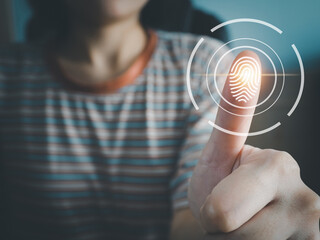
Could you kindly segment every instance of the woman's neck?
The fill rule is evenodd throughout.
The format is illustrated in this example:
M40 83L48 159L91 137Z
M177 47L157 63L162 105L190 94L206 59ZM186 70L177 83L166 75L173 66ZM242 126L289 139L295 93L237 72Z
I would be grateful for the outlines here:
M114 77L128 68L132 62L136 59L146 46L147 42L147 35L140 23L137 15L130 18L115 22L111 22L100 26L92 26L76 22L71 23L70 31L64 43L60 44L58 52L58 61L64 71L70 76L79 79L82 75L91 82L99 82Z

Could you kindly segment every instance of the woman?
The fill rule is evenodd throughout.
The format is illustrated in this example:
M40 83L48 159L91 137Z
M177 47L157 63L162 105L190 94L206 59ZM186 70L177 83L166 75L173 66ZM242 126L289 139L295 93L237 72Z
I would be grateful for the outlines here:
M7 198L9 209L6 209L14 225L7 221L9 234L15 239L167 239L173 211L187 206L186 184L201 148L209 136L211 130L199 112L195 115L186 90L184 79L187 60L198 38L190 35L180 35L146 29L140 24L139 14L147 0L76 1L29 1L34 9L34 17L29 26L29 34L37 44L2 50L1 72L2 96L2 125L1 129L5 182L8 187ZM195 71L201 71L210 49L207 45L195 60ZM47 28L40 32L36 25L44 22ZM209 111L211 103L205 101L203 111ZM211 40L211 44L218 46L218 42Z
M79 0L42 1L30 0L35 16L40 16L48 24L46 33L37 44L1 49L0 59L1 147L1 172L4 207L2 216L7 239L168 239L171 225L174 240L184 232L188 234L180 239L199 239L203 232L189 212L183 215L177 213L188 208L187 189L192 172L210 135L211 129L207 122L207 115L216 111L206 93L206 87L201 76L210 53L221 45L218 41L210 39L200 48L194 59L192 84L200 110L196 112L190 102L184 80L188 57L199 38L193 35L168 33L144 28L139 20L139 13L148 0L97 0L93 1ZM203 224L204 229L214 233L212 225ZM59 9L58 12L43 12L44 9ZM201 184L191 190L202 189ZM198 202L197 197L191 196L193 201ZM221 227L224 232L231 230Z

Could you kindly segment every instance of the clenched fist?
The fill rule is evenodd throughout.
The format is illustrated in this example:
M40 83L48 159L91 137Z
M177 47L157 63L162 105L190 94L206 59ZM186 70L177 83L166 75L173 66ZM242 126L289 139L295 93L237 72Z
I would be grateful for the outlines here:
M238 73L229 75L224 87L223 96L229 103L221 99L221 106L226 110L244 116L231 115L220 108L216 120L217 125L232 132L243 133L237 136L214 129L210 138L194 171L189 187L189 203L193 214L205 233L205 239L256 240L320 240L319 227L320 207L319 196L307 187L301 180L297 162L287 153L274 150L264 150L245 145L246 137L251 124L254 108L246 108L256 104L258 100L260 82L261 72L242 71L239 67ZM230 88L235 85L241 90L251 91L250 81L254 81L255 91L249 96L243 91L245 101L238 101L236 92ZM257 71L261 71L260 61L256 54L248 50L239 54L233 65L240 59L248 57L258 64ZM241 84L237 83L232 76L236 76ZM241 106L243 108L237 108L228 103ZM244 82L243 78L247 78Z

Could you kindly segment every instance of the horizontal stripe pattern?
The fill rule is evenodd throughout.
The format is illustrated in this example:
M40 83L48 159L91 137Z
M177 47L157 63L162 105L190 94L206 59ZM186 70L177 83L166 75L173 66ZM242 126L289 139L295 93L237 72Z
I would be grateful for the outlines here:
M11 239L123 239L162 240L167 239L170 228L170 222L174 211L188 207L187 195L188 181L211 131L207 117L214 121L216 109L207 92L205 80L201 74L206 71L206 64L211 53L222 45L215 40L207 39L194 58L191 85L201 110L196 111L191 104L186 87L185 80L187 60L199 37L187 34L168 33L159 31L157 47L147 67L132 85L125 86L115 93L105 95L75 91L68 88L51 73L43 56L41 47L24 45L7 48L0 48L0 142L1 152L0 173L1 181L5 186L9 217L14 224Z

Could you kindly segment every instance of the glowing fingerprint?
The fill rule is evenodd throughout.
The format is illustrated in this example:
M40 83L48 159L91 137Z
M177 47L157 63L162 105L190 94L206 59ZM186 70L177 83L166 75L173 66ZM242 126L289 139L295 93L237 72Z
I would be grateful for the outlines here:
M255 96L259 90L259 87L261 79L261 71L260 66L257 60L251 57L246 56L238 59L233 65L230 72L229 77L229 84L231 93L233 97L239 102L247 102Z

